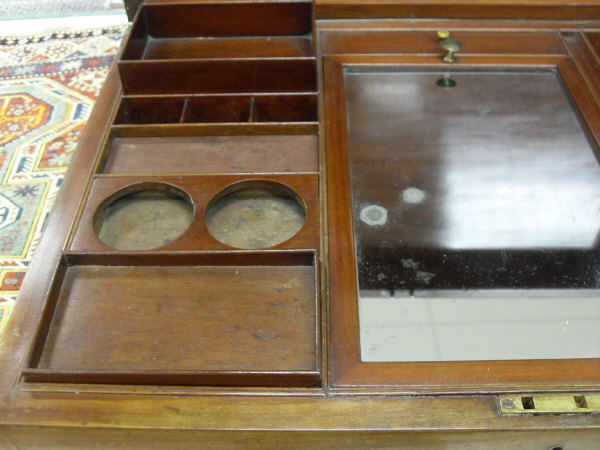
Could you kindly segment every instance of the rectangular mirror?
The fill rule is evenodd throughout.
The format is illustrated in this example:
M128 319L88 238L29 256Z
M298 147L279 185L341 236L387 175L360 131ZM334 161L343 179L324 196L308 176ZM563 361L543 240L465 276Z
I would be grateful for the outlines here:
M600 324L600 251L600 167L597 150L589 138L558 74L551 69L418 71L371 68L345 68L344 76L347 111L354 239L357 265L362 360L387 361L568 358L600 357L600 334L590 332ZM502 344L501 329L509 330L504 335L516 333L515 326L520 330L513 341L530 342L530 348ZM385 335L395 342L396 353L371 351L384 346ZM532 353L535 344L548 343L548 352ZM453 322L452 332L445 334L446 321ZM416 356L411 348L416 342L421 349ZM569 333L559 332L568 323ZM547 338L562 339L560 345ZM575 344L587 341L585 349ZM439 348L441 342L448 346L444 351Z

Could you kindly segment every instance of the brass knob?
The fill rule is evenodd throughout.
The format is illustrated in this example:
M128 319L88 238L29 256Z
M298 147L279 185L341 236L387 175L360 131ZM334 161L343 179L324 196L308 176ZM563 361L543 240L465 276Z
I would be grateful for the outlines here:
M457 52L462 48L462 44L458 41L450 37L450 32L446 31L439 31L437 32L439 38L438 42L446 52L443 57L443 61L447 63L454 63L456 59L455 54Z

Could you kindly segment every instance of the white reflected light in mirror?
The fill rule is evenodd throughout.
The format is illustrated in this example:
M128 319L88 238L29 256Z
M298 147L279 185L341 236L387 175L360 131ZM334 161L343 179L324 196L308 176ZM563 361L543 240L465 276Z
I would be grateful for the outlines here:
M406 291L361 292L359 296L359 317L362 361L371 362L452 361L591 358L600 358L600 290L561 290L517 291L501 290L471 291L429 291L421 290L411 295Z

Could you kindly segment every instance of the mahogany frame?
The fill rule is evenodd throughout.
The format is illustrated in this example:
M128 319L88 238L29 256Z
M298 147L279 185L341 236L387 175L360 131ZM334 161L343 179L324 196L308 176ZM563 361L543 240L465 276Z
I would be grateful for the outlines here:
M416 45L390 50L395 45L384 37L368 40L352 38L352 31L359 33L369 28L369 24L362 24L355 30L323 32L321 38L323 65L323 93L327 199L334 207L328 209L327 217L328 229L337 231L328 234L330 338L330 366L332 383L336 388L393 387L406 391L467 392L485 393L517 389L525 383L538 391L550 390L597 389L600 382L600 359L481 361L431 362L363 362L360 355L357 279L351 199L344 83L344 69L360 67L418 69L447 67L439 58L421 54L428 50L421 50L419 45L426 46L426 40L413 31L398 31L399 37L405 32ZM579 111L597 148L600 148L600 104L598 97L598 87L589 84L589 72L579 70L579 65L568 52L568 46L566 50L555 48L552 54L520 54L516 51L507 55L468 54L460 56L453 68L469 69L486 68L526 68L541 67L557 70ZM429 35L432 42L436 39L434 31L425 30L422 35ZM476 39L484 39L485 31L473 39L472 46L477 47ZM567 40L581 42L569 32ZM518 48L509 44L511 38L506 38L506 47ZM502 53L504 48L498 48L495 53Z

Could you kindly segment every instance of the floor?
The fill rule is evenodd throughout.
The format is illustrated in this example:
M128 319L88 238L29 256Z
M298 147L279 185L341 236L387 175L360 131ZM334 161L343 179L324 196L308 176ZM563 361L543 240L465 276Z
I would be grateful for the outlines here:
M74 30L117 25L127 22L127 18L122 0L0 0L0 36L4 37L13 36L28 36L61 30Z
M123 0L0 0L0 20L35 19L54 17L64 17L76 15L104 15L118 12L123 6Z

